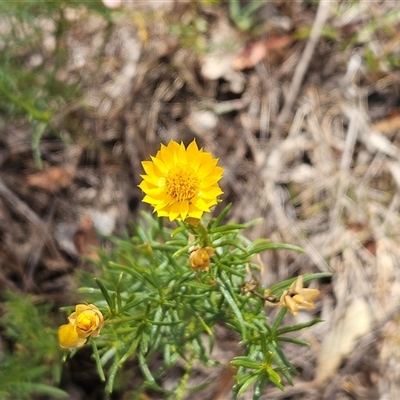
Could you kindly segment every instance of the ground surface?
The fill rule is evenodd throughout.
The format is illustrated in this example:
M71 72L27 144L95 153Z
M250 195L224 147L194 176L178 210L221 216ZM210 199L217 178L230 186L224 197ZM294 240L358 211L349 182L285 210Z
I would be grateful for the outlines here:
M312 346L289 357L301 372L293 387L282 393L271 388L262 399L399 399L400 341L398 317L400 294L399 246L400 126L400 11L397 1L325 1L319 2L274 0L266 3L247 19L244 12L233 16L225 2L128 2L115 11L105 11L110 20L83 5L64 9L65 27L60 35L51 19L41 25L45 32L41 48L27 47L19 54L27 70L56 64L57 49L62 48L65 54L54 80L76 86L79 94L65 101L53 95L51 116L39 144L44 170L39 170L31 146L37 127L23 115L3 114L0 130L0 287L35 294L60 306L70 303L74 268L87 268L81 258L97 240L94 231L117 234L147 206L140 203L140 163L170 139L187 143L194 139L219 159L226 171L223 178L224 202L233 202L231 220L246 221L261 217L263 221L248 233L253 238L261 236L302 246L307 254L290 258L277 254L265 256L262 280L267 285L306 272L333 272L333 280L316 285L322 292L316 311L325 321L302 334ZM72 399L102 399L101 390L90 390L92 376L77 376L72 365L68 377ZM231 378L222 374L210 399L226 399ZM38 80L37 97L43 92Z

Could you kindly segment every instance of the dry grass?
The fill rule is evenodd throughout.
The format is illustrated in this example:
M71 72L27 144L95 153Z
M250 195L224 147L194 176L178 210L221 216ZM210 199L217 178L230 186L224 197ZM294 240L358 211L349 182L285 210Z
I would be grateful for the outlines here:
M263 266L262 282L267 285L303 272L333 271L333 281L320 283L322 294L317 311L326 321L302 334L312 345L291 357L301 372L294 387L282 393L271 389L262 399L399 399L400 348L399 323L400 286L399 251L400 226L399 73L389 62L389 55L399 58L400 11L396 0L324 2L315 7L302 0L294 2L277 0L269 2L265 12L260 12L265 36L277 33L289 33L312 26L311 34L304 40L297 40L281 52L272 52L252 68L242 71L229 67L214 72L218 79L206 79L204 70L212 55L194 52L168 33L170 24L191 23L201 15L209 24L207 31L198 33L199 43L217 43L219 64L234 56L249 37L229 24L226 8L180 2L167 2L153 9L132 3L126 4L126 13L115 14L113 26L108 27L100 17L86 12L70 10L71 26L64 40L70 56L58 79L74 82L79 78L82 98L64 106L54 118L54 126L73 143L67 145L46 136L41 145L45 166L74 166L75 179L56 192L27 184L26 176L36 172L29 150L30 130L27 123L2 121L0 160L2 174L0 183L1 285L13 289L24 288L62 301L61 287L68 289L70 272L80 261L71 239L83 216L90 215L99 230L116 232L144 206L140 204L141 195L136 186L141 172L140 161L169 139L189 141L193 138L218 157L226 171L223 183L226 202L233 202L231 218L240 222L262 217L263 221L249 232L250 237L268 236L273 240L302 245L307 255L268 254L260 261ZM216 384L218 388L206 398L227 399L231 380L228 372ZM352 318L358 323L343 324L354 304L361 304ZM339 335L331 346L323 341L332 330ZM334 33L335 39L327 39L323 26L328 26ZM219 37L223 34L233 39L233 46Z

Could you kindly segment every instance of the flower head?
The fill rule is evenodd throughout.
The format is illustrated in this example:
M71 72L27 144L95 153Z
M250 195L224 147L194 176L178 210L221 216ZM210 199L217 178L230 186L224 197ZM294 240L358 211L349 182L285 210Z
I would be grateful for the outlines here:
M101 329L104 323L104 319L102 314L98 308L92 304L89 305L77 304L74 312L68 317L69 324L62 325L58 330L59 343L62 348L76 348L81 347L86 343L88 336L98 337Z
M292 315L297 315L300 309L311 310L315 308L313 301L319 294L319 290L315 289L303 288L303 282L301 274L293 283L288 290L284 291L280 299L279 305L287 308Z
M195 225L205 212L209 212L211 207L217 204L217 197L223 193L218 184L223 172L223 168L217 166L218 159L213 159L210 153L198 148L194 139L188 147L171 140L167 146L162 145L155 157L151 157L151 161L141 162L146 174L142 175L143 180L139 186L145 194L143 202L151 204L159 217L167 217L171 220L186 221Z

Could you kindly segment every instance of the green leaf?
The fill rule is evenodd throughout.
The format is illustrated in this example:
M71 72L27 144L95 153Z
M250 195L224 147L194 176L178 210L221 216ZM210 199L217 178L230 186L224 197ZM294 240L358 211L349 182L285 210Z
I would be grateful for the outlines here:
M104 382L105 381L105 377L102 365L97 347L96 343L94 339L92 339L91 342L93 353L96 363L97 371L102 382L103 381Z
M316 323L323 322L323 320L319 318L316 318L312 320L307 322L298 324L293 326L284 327L277 330L276 332L276 336L280 336L286 333L301 330L307 328L316 324Z
M260 377L260 372L255 373L257 374L253 374L249 376L249 378L244 381L241 386L237 394L237 396L239 396L243 395L246 390Z
M268 343L269 352L270 351L271 351L273 355L273 359L282 374L291 385L293 385L293 381L290 372L296 372L296 371L283 354L278 346L275 347L272 343Z
M232 206L232 203L229 203L219 215L213 222L211 225L211 228L215 228L219 226L226 216L230 210Z
M149 294L145 293L143 294L138 294L137 297L133 300L127 303L123 306L120 308L119 312L122 313L136 307L144 301L149 299Z
M241 329L241 334L243 339L247 336L245 324L243 317L243 316L234 299L234 298L229 289L229 281L226 276L227 275L223 272L222 271L221 275L228 284L227 286L224 281L223 282L221 278L217 278L217 282L219 283L219 287L224 297L231 308L237 319L240 327Z
M299 339L283 337L278 337L275 339L279 342L287 342L295 344L302 346L309 346L309 343L305 341Z
M77 289L78 293L96 294L100 294L102 293L100 289L89 287L81 287Z
M41 156L40 146L40 142L43 135L46 129L48 124L43 122L40 122L34 127L32 139L32 149L36 166L40 169L44 168L43 167Z
M136 351L140 342L142 336L138 335L137 336L132 342L128 349L120 359L118 363L120 365L121 365L133 355Z
M55 398L61 398L59 399L69 398L69 394L62 390L45 384L37 383L30 383L32 382L26 383L25 382L21 384L23 385L31 392L35 393L39 393L45 395L51 396Z
M274 250L290 250L303 253L306 251L300 247L293 245L281 243L266 243L261 245L255 246L250 246L247 250L247 252L251 255L257 254L263 251Z
M157 384L156 383L155 379L151 373L146 361L144 354L140 352L138 357L139 365L140 368L144 376L148 382L149 383L153 385Z
M248 255L248 253L246 249L244 247L239 244L237 240L229 239L227 239L220 242L218 242L217 246L220 247L227 246L231 246L236 248L240 250L245 254L243 255Z
M219 233L226 233L224 234L233 233L237 233L238 230L241 230L246 229L246 225L242 224L228 224L228 225L216 227L214 228L210 228L209 231L210 234Z
M278 334L276 333L278 329L281 325L284 317L286 315L287 309L286 307L283 307L279 312L275 319L275 320L271 329L274 336L278 336Z
M284 388L281 382L281 378L279 374L272 368L268 368L268 372L267 370L268 375L268 379L277 387L281 390L282 390L283 392Z
M238 357L234 357L234 359L230 361L230 365L231 364L238 367L240 366L245 368L249 368L259 370L261 365L250 358L245 356L236 356Z
M176 236L177 234L185 231L189 229L189 226L187 225L184 225L180 226L174 230L172 231L171 236L172 237Z
M116 298L118 307L117 310L120 310L122 307L121 290L120 285L121 287L121 283L123 276L123 272L121 272L119 276L115 292L116 294Z
M96 278L94 278L94 279L99 287L105 299L109 306L112 311L115 311L115 299L111 297L108 290L105 285L100 279Z
M109 371L108 377L108 381L105 389L107 393L112 393L114 385L115 377L118 369L120 365L119 361L117 356L115 356L112 364Z

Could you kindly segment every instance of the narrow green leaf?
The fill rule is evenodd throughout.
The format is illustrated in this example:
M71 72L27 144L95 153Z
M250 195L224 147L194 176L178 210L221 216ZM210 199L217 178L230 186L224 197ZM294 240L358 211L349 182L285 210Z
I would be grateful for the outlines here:
M263 391L267 384L268 380L268 375L264 374L262 375L261 375L259 380L258 381L254 390L253 399L254 400L259 400Z
M69 398L69 394L62 390L45 384L28 382L25 382L21 384L24 385L30 392L39 393L45 395L52 396L53 398L57 398L64 399Z
M266 332L259 332L260 337L261 351L263 355L264 353L265 357L268 353L267 345L267 341Z
M189 252L189 248L198 243L199 241L198 239L193 242L190 243L183 247L180 247L178 250L174 249L174 254L173 252L172 257L176 258L186 253L188 254Z
M212 336L212 332L211 328L207 325L201 316L196 312L195 315L197 319L200 323L204 329L207 333L208 335Z
M115 356L112 364L109 371L108 377L108 381L105 389L107 393L112 393L114 385L115 377L120 364L117 356Z
M219 215L213 222L211 225L211 229L214 228L218 227L224 219L230 210L232 206L232 203L229 203Z
M116 348L115 347L111 347L102 355L100 359L101 361L101 365L105 365L111 358L115 356L116 352Z
M238 367L240 366L245 368L249 368L257 370L260 369L260 364L251 359L251 358L243 356L238 356L231 360L230 363L231 364Z
M281 378L279 374L272 368L268 368L268 372L267 370L268 375L268 379L277 387L281 390L284 391L284 387L281 382Z
M184 225L180 226L174 230L172 231L171 236L172 237L176 236L177 234L185 231L189 229L189 226L187 225Z
M122 307L120 308L119 312L121 313L129 310L136 307L144 301L149 299L149 294L145 293L145 294L136 295L138 296L133 300L132 301L127 303Z
M229 224L227 225L221 226L213 228L210 228L209 231L210 234L219 233L237 233L238 230L241 230L246 229L246 225L242 224Z
M96 294L98 294L102 293L100 289L89 287L82 287L78 288L78 293Z
M235 247L236 248L240 250L246 255L248 255L248 253L246 249L242 246L239 244L237 240L229 239L227 239L220 242L218 242L218 247L229 246Z
M116 291L116 298L118 307L117 310L121 310L122 306L121 291L120 287L122 280L123 276L123 272L121 272L119 276L118 282L117 283L115 293Z
M243 395L246 390L258 379L259 379L260 375L261 374L257 373L250 376L241 386L239 390L237 395L239 396Z
M140 351L138 358L139 364L139 366L144 376L148 382L148 383L152 384L156 384L155 378L152 375L146 361L144 354L143 355Z
M272 353L274 357L273 358L275 363L280 370L283 376L285 377L289 384L293 385L293 381L291 376L290 371L295 371L293 366L289 363L285 356L279 350L279 348L277 348L271 343L269 343L268 346L269 349Z
M110 295L108 290L105 285L100 279L96 278L94 278L95 281L99 287L103 295L111 310L114 311L115 309L115 301Z
M309 346L309 343L306 341L305 341L299 339L284 337L278 337L275 339L279 342L287 342L295 344L302 346Z
M150 338L147 332L142 331L140 337L141 338L140 343L140 353L145 354L147 353L149 345Z
M276 317L272 327L271 328L272 332L274 336L275 336L279 335L276 333L278 329L281 325L284 317L286 315L287 309L286 307L281 308L281 309Z
M36 166L40 169L44 168L43 167L41 156L40 146L40 142L43 135L47 126L47 123L45 123L41 122L36 125L33 131L32 142L32 149L35 162Z
M319 318L316 318L312 320L307 322L298 324L293 326L284 327L277 330L276 332L276 336L280 336L289 332L297 331L302 329L307 328L316 324L317 323L322 322L323 320Z
M253 247L247 248L247 252L251 255L257 254L264 251L273 250L290 250L303 253L306 251L303 248L293 245L282 243L265 243L265 244Z
M245 324L243 317L240 310L237 305L227 285L223 282L221 278L217 278L217 282L219 283L219 287L224 297L231 308L237 319L240 327L241 329L242 338L243 340L247 336ZM226 274L222 272L221 275L228 284L229 286L229 281L226 276Z
M103 381L104 382L105 381L105 377L102 365L99 354L98 349L96 343L94 339L92 339L91 342L92 347L93 351L94 358L96 362L97 371L102 382Z

